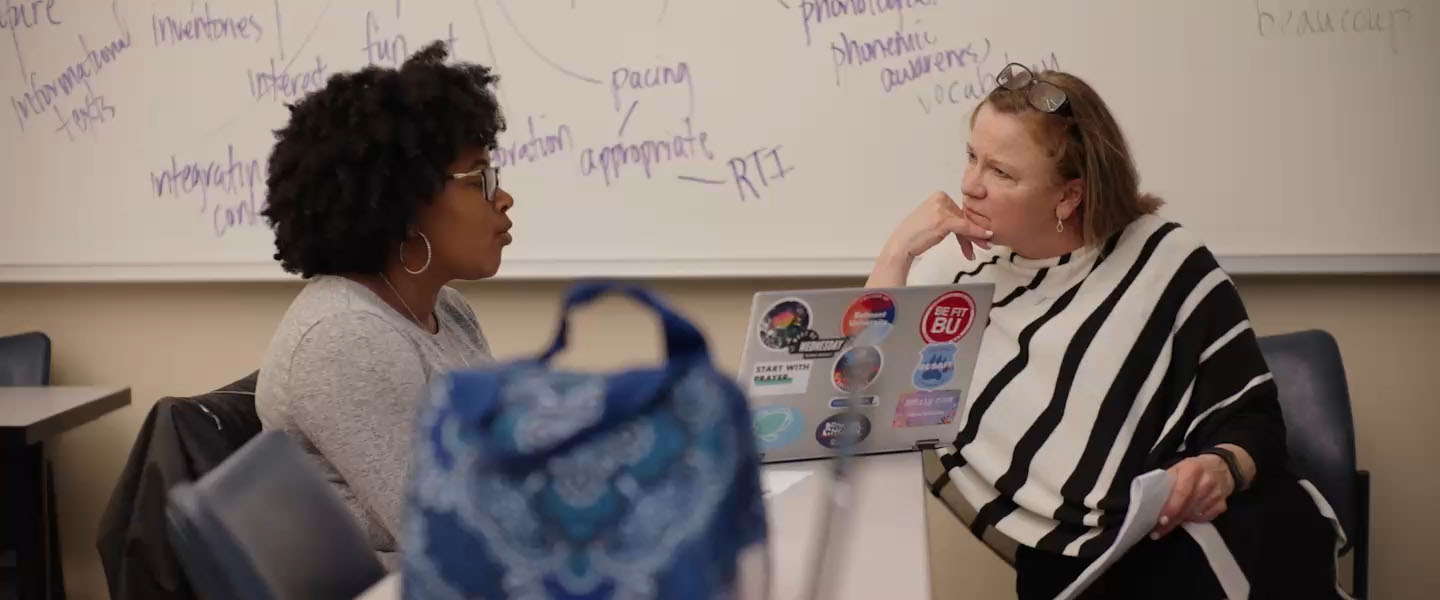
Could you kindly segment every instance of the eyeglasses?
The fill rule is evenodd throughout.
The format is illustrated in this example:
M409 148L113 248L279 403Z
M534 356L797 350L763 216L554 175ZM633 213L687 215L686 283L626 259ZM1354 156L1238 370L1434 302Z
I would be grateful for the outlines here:
M451 174L452 179L459 180L479 177L481 183L481 187L486 201L492 204L496 203L496 193L499 187L500 172L500 168L486 165L467 172Z
M1026 67L1018 63L1010 63L1004 67L996 78L997 84L1003 89L1014 92L1023 92L1029 104L1035 109L1045 113L1055 113L1067 104L1068 97L1064 90L1053 84L1040 80Z

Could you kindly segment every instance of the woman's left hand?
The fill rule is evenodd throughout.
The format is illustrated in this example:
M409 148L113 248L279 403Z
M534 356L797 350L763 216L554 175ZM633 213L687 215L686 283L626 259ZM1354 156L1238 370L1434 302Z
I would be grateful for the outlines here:
M1203 454L1182 460L1168 469L1175 482L1157 525L1150 536L1155 539L1165 536L1185 521L1209 522L1227 510L1226 500L1234 490L1235 482L1223 458L1210 454Z

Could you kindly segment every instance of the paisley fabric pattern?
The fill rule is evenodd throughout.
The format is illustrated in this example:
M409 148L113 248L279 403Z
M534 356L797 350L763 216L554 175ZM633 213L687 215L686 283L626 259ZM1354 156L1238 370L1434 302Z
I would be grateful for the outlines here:
M705 362L686 361L651 370L598 375L553 372L540 362L519 362L486 372L456 373L436 380L417 430L405 528L403 596L408 599L493 598L581 598L614 599L673 598L731 598L741 552L765 541L766 529L755 444L744 397L737 386Z

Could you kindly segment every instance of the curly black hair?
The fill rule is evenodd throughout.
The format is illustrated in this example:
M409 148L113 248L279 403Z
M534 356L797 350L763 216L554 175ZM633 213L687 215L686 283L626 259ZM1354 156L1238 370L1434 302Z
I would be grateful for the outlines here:
M307 278L317 275L379 272L384 265L388 248L404 239L420 208L438 195L448 177L446 169L465 149L493 149L505 123L491 86L499 79L486 67L468 63L444 64L448 54L444 42L434 42L408 58L399 69L370 66L358 71L333 75L322 88L290 106L290 122L275 133L277 141L269 158L266 205L262 213L275 233L276 257L285 271Z

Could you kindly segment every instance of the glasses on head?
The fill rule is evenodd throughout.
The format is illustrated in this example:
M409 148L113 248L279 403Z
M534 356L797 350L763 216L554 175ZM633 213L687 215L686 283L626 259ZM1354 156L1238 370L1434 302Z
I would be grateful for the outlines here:
M1035 109L1045 113L1055 113L1067 104L1068 95L1058 86L1038 79L1027 67L1018 63L1010 63L1004 67L996 78L997 84L1003 89L1013 92L1023 93L1028 103Z
M451 174L452 179L458 180L471 179L479 179L485 200L493 205L496 201L496 193L499 187L500 171L498 167L486 165L467 172Z

